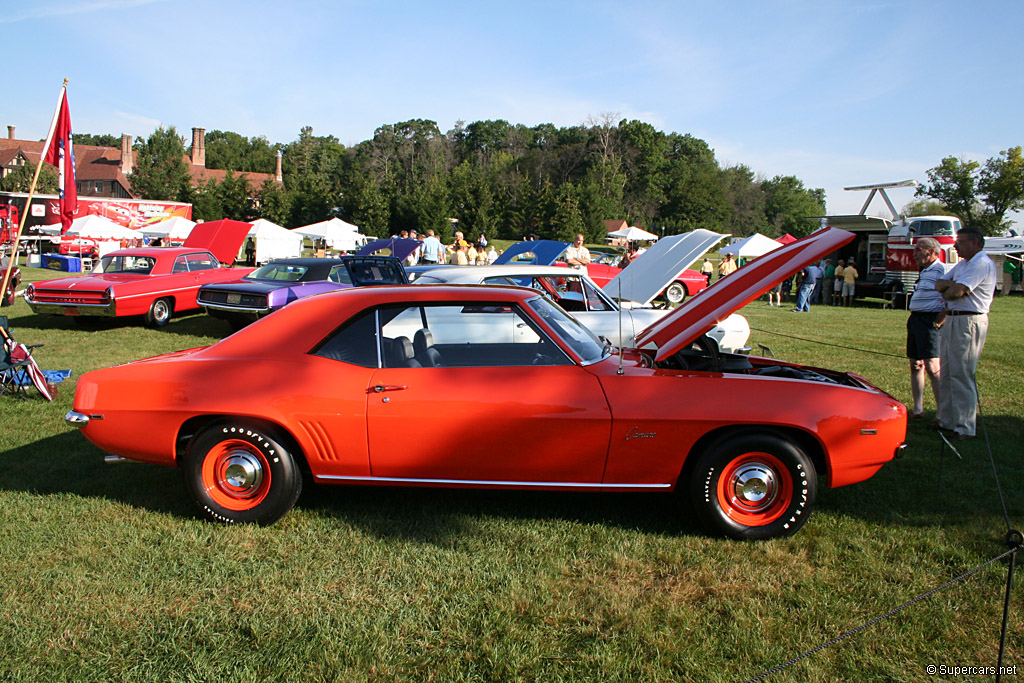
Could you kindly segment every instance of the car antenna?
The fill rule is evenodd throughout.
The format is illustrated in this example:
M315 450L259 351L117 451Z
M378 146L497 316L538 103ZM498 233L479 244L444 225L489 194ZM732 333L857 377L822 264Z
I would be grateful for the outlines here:
M623 375L623 350L622 327L622 317L621 280L621 271L618 280L618 299L617 303L619 307L618 310L618 331L620 344L619 347L619 357L618 362L617 375Z

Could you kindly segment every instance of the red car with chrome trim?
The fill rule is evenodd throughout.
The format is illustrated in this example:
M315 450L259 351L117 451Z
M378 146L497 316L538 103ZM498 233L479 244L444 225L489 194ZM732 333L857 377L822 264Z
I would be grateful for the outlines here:
M196 299L200 286L236 280L251 272L252 268L231 268L220 265L233 261L251 225L247 223L225 220L198 224L182 248L151 247L118 250L103 256L93 273L34 283L27 288L24 298L35 313L70 316L76 318L101 316L106 317L144 316L147 323L155 327L165 326L173 314L200 309Z

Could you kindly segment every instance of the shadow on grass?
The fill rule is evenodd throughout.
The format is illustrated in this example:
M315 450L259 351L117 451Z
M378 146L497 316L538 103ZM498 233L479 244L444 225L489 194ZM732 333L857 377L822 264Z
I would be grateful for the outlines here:
M625 529L666 536L703 536L703 532L691 515L685 502L673 494L548 492L422 488L338 486L312 486L305 489L298 508L343 521L380 538L399 538L434 544L445 544L462 535L474 532L480 521L491 518L505 520L562 523Z
M381 538L400 538L441 545L474 532L480 520L495 517L510 520L542 520L617 527L664 535L701 534L683 501L671 494L641 494L489 491L452 489L317 485L307 483L296 507L300 514L304 511L328 519L337 519ZM0 455L0 489L44 495L69 494L115 501L132 507L192 519L198 516L177 469L141 463L104 464L102 453L74 430L14 448Z
M439 545L473 536L481 523L489 519L532 521L625 529L666 536L704 536L681 494L552 492L318 485L307 484L297 506L297 514L342 521L377 537L405 539ZM965 525L991 527L995 536L1004 533L1005 523L984 438L957 445L961 460L932 432L917 421L911 425L906 456L888 464L866 482L819 492L818 512L891 527L954 529ZM0 489L41 494L68 494L106 499L141 509L192 519L197 514L176 469L146 464L104 464L101 452L74 430L17 447L0 454ZM1016 484L1024 475L1024 464L1019 456L1018 435L1024 432L1024 419L996 415L985 420L1011 521L1018 528L1024 520L1024 506L1015 494Z
M147 327L143 316L115 318L84 316L78 317L41 314L30 314L17 317L12 323L21 329L34 330L75 330L86 332L124 328ZM160 333L175 334L185 336L199 336L221 338L228 336L232 331L229 325L225 322L214 318L201 311L191 311L186 313L176 313L164 327L159 329Z
M184 516L192 516L192 511L177 469L145 464L127 464L111 465L103 462L103 453L88 442L76 431L68 431L0 453L0 471L4 472L0 488L7 491L23 491L40 495L67 494L105 499L148 510Z
M903 457L886 465L872 478L862 483L823 492L819 499L819 508L881 524L951 528L967 520L991 520L994 532L1004 533L1005 520L981 421L976 439L965 442L952 442L959 454L953 452L937 432L927 429L927 420L912 421L908 434L908 446ZM1024 433L1024 420L1014 416L999 415L983 418L1011 523L1018 526L1024 523L1024 505L1015 491L1024 475L1024 460L1020 459L1019 435Z

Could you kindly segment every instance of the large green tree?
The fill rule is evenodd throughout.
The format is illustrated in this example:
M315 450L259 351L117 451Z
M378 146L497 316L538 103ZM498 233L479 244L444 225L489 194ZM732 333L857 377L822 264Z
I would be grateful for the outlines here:
M30 191L36 167L30 163L23 163L17 169L0 178L0 191L26 193ZM43 164L36 185L35 193L40 194L54 194L58 192L59 182L57 172L48 164Z
M820 225L812 219L825 214L825 193L823 189L805 189L803 182L794 176L776 176L762 183L765 199L765 213L770 235L774 237L789 233L797 237L808 235Z
M139 140L134 146L134 168L129 178L133 193L143 199L182 201L191 201L192 197L190 176L184 161L185 153L184 141L178 134L173 126L166 129L161 125L147 138Z
M121 144L121 137L109 134L103 134L97 135L77 132L73 135L74 145L96 146L112 148L120 148Z
M1011 211L1018 211L1024 209L1024 159L1021 145L1000 152L998 156L988 159L980 173L978 184L979 191L983 197L986 209L983 222L991 235L1003 229L1009 227L1006 214Z
M981 228L987 235L997 234L1011 224L1005 215L1010 212L1024 209L1024 158L1021 147L1017 146L1001 152L995 157L988 159L983 165L976 161L947 157L942 160L939 165L927 171L929 183L919 186L916 193L918 197L930 197L936 199L967 224Z
M315 136L311 127L302 127L299 139L284 150L285 184L292 197L291 207L292 212L288 227L297 227L328 219L339 211L343 198L340 171L345 153L344 148L334 136Z
M205 164L207 168L229 170L236 172L272 173L276 166L276 146L272 146L265 137L247 138L236 133L214 130L205 134Z
M983 210L977 196L978 173L980 166L978 162L965 160L950 156L943 159L939 165L927 171L929 183L920 185L915 192L917 197L931 197L939 201L967 224L976 225Z

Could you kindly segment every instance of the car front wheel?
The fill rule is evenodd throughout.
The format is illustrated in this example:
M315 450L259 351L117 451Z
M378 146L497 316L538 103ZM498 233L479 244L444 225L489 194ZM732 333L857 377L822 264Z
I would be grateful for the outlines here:
M678 282L674 282L665 289L665 296L667 301L672 304L677 304L681 303L686 299L687 293L684 285Z
M252 523L267 525L274 523L293 507L301 491L302 477L292 454L272 432L243 421L220 422L203 430L194 438L186 454L182 467L187 489L204 515L211 520L230 523Z
M789 536L801 528L809 516L816 498L817 477L811 460L796 444L778 435L749 433L728 438L715 444L701 455L690 482L690 490L698 517L709 531L738 539L764 539Z
M146 320L151 326L159 328L167 324L171 317L173 310L173 306L170 299L166 298L161 298L154 301L146 315Z

